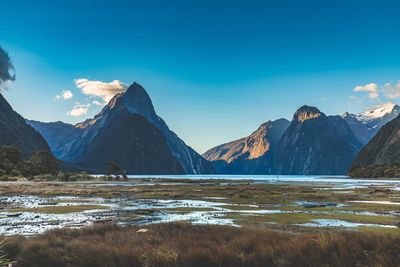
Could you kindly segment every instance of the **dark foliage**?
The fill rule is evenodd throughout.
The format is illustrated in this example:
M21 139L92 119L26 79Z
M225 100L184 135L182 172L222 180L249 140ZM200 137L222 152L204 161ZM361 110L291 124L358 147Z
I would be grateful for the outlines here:
M108 161L107 173L106 171L107 176L115 175L113 176L118 180L120 177L121 176L125 179L127 179L126 171L114 162L110 161L109 163Z
M16 148L11 146L0 146L0 176L30 176L42 174L54 174L58 173L58 163L56 159L48 152L44 151L38 151L34 152L32 156L29 160L25 160L22 155L20 151Z

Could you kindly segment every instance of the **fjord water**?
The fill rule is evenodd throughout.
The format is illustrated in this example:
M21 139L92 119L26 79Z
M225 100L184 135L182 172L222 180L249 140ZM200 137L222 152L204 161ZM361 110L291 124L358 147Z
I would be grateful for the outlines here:
M220 180L248 180L260 183L288 183L305 182L341 184L346 184L348 185L353 184L378 185L391 184L389 185L398 184L400 185L400 179L380 179L358 178L351 178L347 176L341 175L334 176L318 175L128 175L129 179L155 178L166 179L183 179L202 180L211 179Z

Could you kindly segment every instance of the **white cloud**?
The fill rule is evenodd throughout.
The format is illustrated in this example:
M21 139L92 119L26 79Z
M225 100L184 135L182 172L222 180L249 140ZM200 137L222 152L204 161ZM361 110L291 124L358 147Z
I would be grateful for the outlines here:
M97 81L85 79L81 78L82 79L76 79L75 82L76 86L80 89L84 95L100 97L104 100L103 101L108 103L112 98L112 97L118 93L124 92L126 90L127 86L120 81L119 80L115 80L109 83L101 81Z
M396 84L388 83L384 84L382 90L383 93L385 97L390 98L388 99L393 99L400 98L400 82L399 80Z
M97 106L104 106L108 103L104 101L93 100L95 101L92 101L92 105L93 104Z
M378 100L379 96L379 86L375 83L368 83L370 84L363 85L359 85L355 87L354 87L353 91L356 92L368 92L368 98L372 99L373 100Z
M72 109L72 110L66 113L71 116L78 117L87 114L90 106L90 104L83 104L85 105L80 104L76 104Z
M400 99L400 81L397 81L397 83L386 83L382 85L379 85L375 83L370 83L365 85L361 85L354 87L353 91L358 92L364 92L368 93L365 97L365 98L369 98L371 100L380 102L381 101L380 97L390 99L388 100L396 99Z
M62 99L67 100L72 99L73 97L73 93L69 90L62 90L60 94L55 96L55 99L58 100Z
M374 83L368 83L370 84L356 86L354 89L355 92L365 91L366 92L377 92L378 90L378 85Z

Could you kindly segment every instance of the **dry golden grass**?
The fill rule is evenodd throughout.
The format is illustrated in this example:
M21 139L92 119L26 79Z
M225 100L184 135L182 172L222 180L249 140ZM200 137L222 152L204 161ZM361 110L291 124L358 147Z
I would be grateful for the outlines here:
M351 232L342 232L327 234L292 234L262 229L215 226L195 226L187 224L159 224L146 227L149 231L145 233L137 233L138 227L120 227L113 225L106 225L90 227L75 230L71 229L56 230L37 237L27 239L19 237L10 238L4 249L13 260L17 260L17 267L54 267L72 266L93 267L119 267L131 266L156 267L169 266L202 267L225 266L234 267L263 266L400 266L400 238L387 235L381 235Z

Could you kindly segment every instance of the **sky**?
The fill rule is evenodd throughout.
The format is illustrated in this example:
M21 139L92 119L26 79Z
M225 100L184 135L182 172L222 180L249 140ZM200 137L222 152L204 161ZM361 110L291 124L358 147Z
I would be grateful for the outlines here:
M305 104L315 106L328 115L362 111L367 108L385 102L400 103L400 21L399 17L400 1L340 0L286 0L266 1L185 0L109 1L95 0L46 1L14 0L1 2L0 46L8 52L15 68L16 80L10 84L4 94L15 110L28 119L77 123L95 115L112 95L123 90L133 82L138 82L146 89L153 101L156 111L185 142L201 153L216 145L249 135L263 122L283 117L290 120L297 108Z

